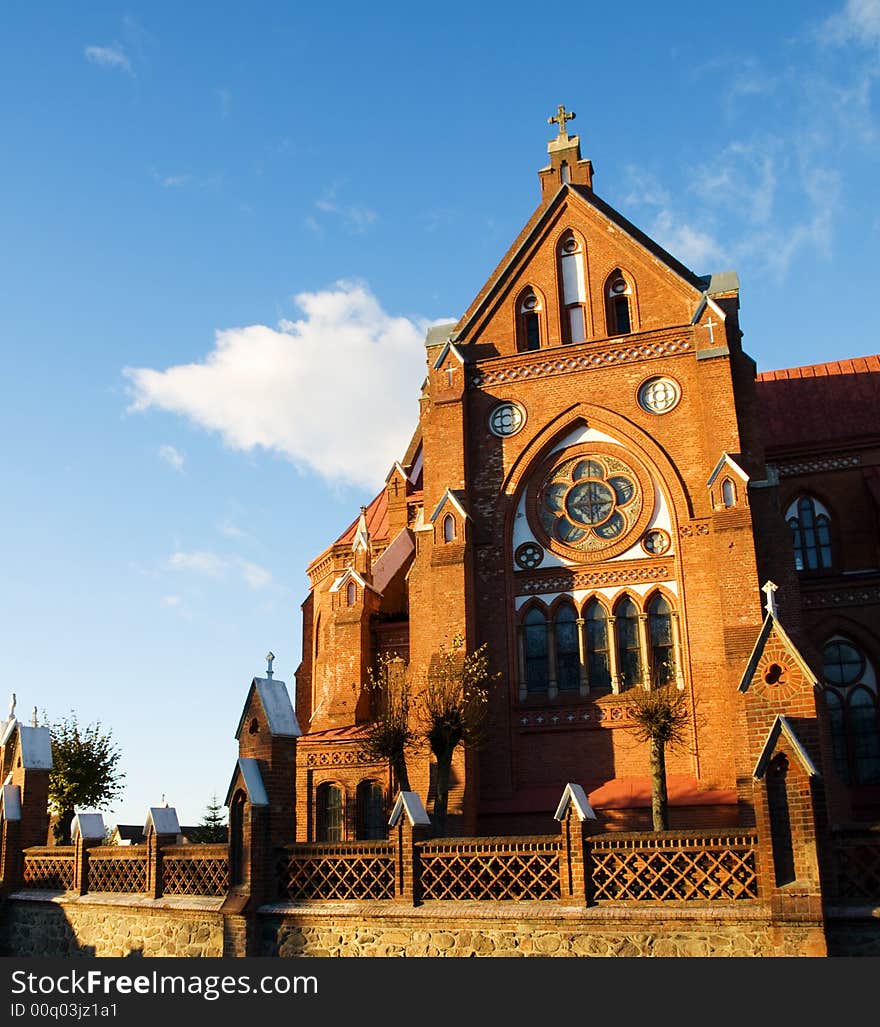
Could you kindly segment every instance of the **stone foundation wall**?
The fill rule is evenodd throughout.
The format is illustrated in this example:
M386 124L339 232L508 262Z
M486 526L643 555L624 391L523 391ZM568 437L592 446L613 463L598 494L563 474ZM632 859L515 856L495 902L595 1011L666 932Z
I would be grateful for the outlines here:
M117 898L113 896L51 897L41 899L34 893L24 899L10 898L4 903L0 935L0 953L20 957L123 957L134 955L149 957L219 957L223 955L223 918L217 911L222 899L152 900L127 895Z
M749 957L826 955L823 925L810 922L773 924L768 908L760 904L640 909L600 906L586 909L538 903L436 903L393 909L349 903L324 904L305 907L265 906L256 914L252 955L274 957L481 957ZM65 896L20 892L5 901L0 918L0 955L23 957L112 957L138 955L146 957L219 957L231 953L223 946L226 921L242 926L245 918L224 916L220 911L221 899L149 899L129 896ZM834 922L830 937L848 945L847 952L828 947L828 955L877 955L880 950L880 919L866 915L855 937L845 919Z

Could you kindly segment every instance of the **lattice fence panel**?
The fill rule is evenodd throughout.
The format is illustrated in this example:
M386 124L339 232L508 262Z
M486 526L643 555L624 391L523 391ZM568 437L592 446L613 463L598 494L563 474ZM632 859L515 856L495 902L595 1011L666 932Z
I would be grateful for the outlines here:
M736 835L729 838L666 837L659 839L634 838L621 836L590 840L593 894L594 901L732 901L758 899L758 884L755 839L750 836Z
M87 883L89 892L143 893L147 888L147 861L146 854L119 856L119 849L111 847L111 851L107 853L89 849L88 860Z
M880 835L872 837L860 838L834 838L834 886L835 896L840 899L856 899L880 902Z
M223 852L213 853L194 851L170 854L163 849L163 895L175 894L213 896L221 896L226 894L229 888L229 876L228 857L224 846ZM186 846L191 850L196 846Z
M72 890L74 883L74 856L72 847L65 847L60 851L61 847L48 848L45 853L25 852L23 871L23 888L28 889L61 890Z
M559 839L524 840L475 839L450 843L422 843L419 856L421 895L423 899L487 901L553 900L560 898Z
M311 846L306 849L286 849L279 859L277 866L279 897L291 901L318 900L384 900L394 898L395 855L393 847L383 843L372 846L359 843Z

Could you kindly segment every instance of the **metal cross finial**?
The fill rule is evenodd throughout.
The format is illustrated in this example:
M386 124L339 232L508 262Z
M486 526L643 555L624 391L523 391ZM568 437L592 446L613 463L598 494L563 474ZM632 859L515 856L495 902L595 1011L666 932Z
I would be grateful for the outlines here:
M270 651L266 654L267 666L267 678L272 680L273 674L272 664L275 658L274 654Z
M566 121L575 119L576 115L574 112L566 112L564 105L560 104L557 108L557 114L548 118L548 124L558 123L559 127L559 136L567 135L566 125Z
M15 714L16 698L16 694L13 692L11 695L9 711L9 719L13 718Z
M770 580L761 587L766 596L765 609L774 619L777 617L777 606L775 598L775 593L778 586Z
M37 708L38 707L34 706L32 712L32 716L31 720L33 728L38 726L38 713Z

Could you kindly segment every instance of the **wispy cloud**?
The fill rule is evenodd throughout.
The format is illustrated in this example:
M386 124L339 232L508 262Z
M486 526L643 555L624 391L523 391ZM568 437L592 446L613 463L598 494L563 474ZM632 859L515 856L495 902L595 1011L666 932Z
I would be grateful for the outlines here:
M418 390L425 373L424 333L430 322L388 315L364 284L340 282L326 291L299 294L295 299L303 317L272 328L261 324L217 331L213 350L201 361L160 370L145 368L124 368L130 387L130 412L155 408L181 414L199 426L218 432L230 449L249 452L260 448L281 454L299 468L316 473L331 482L373 487L382 482L392 463L402 455L418 419Z
M185 455L172 445L165 444L159 447L158 453L159 457L177 472L182 472L185 462Z
M187 571L217 580L225 579L231 574L238 575L251 589L260 590L271 584L273 579L271 571L257 564L237 556L222 556L216 553L202 550L186 551L177 550L168 559L168 566L174 570Z
M134 72L131 62L121 43L115 42L109 46L103 46L89 45L84 48L84 53L87 60L102 67L119 69L133 76Z
M347 229L355 234L363 234L378 218L378 214L370 208L356 204L343 203L337 198L338 186L331 186L325 192L314 204L315 209L322 213L340 219ZM306 225L314 231L320 225L312 215L306 218Z
M880 45L880 0L848 0L843 8L832 15L824 21L818 31L819 38L823 41L835 43L856 42L868 47Z

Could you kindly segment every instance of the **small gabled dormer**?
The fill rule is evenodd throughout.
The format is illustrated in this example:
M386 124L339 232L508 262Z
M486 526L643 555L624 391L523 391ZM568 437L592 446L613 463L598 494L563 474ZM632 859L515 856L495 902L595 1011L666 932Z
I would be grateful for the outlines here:
M718 511L741 509L748 506L747 488L750 480L748 475L730 454L724 451L707 481L712 509Z
M461 352L452 341L447 341L431 365L430 379L431 391L434 402L440 403L460 400L464 390L464 377L465 361Z
M430 518L430 522L434 529L434 548L448 546L463 546L466 540L466 527L469 517L461 501L453 491L447 488L440 501L435 508Z

